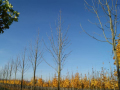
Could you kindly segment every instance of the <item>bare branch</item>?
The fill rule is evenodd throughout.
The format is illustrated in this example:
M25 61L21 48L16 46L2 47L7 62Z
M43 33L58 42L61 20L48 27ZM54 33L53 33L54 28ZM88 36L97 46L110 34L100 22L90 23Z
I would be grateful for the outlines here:
M85 31L82 27L80 23L80 25L81 29L89 36L94 39L101 42L106 42L108 41L103 41L98 39L93 36L92 36Z
M62 65L61 70L63 69L64 63L66 59L70 54L72 51L68 52L70 53L64 55L61 60Z
M43 41L45 46L49 53L51 53L51 54L54 59L53 59L58 65L58 61L51 49L48 48L45 43L43 39Z
M57 72L57 69L56 69L52 66L42 57L45 62Z

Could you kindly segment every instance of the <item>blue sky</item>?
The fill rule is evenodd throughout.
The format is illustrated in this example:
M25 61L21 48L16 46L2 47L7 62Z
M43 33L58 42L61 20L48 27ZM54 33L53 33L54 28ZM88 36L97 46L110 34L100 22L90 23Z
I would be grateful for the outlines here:
M50 44L47 36L46 33L47 33L49 37L51 35L51 31L50 26L50 24L55 35L56 31L55 24L55 20L57 22L58 15L60 10L62 11L61 15L62 19L64 22L63 26L63 30L66 30L69 24L69 29L68 36L71 43L70 47L65 51L67 52L72 51L72 52L67 59L61 74L63 76L67 75L68 70L70 74L78 72L77 71L84 74L92 71L92 67L98 71L100 71L103 66L103 61L104 63L104 67L108 70L111 64L112 67L116 67L113 65L114 60L111 58L113 58L112 49L112 45L108 44L109 43L104 43L94 40L84 33L80 27L80 22L82 26L89 34L94 35L93 32L99 33L102 34L101 30L94 25L88 22L88 19L92 21L93 22L98 22L97 19L94 14L90 13L89 11L85 9L84 4L84 0L32 0L9 0L9 2L13 5L13 9L18 11L19 13L20 11L19 21L17 22L13 22L9 29L5 30L4 34L1 34L0 37L1 44L0 51L0 62L1 60L0 66L3 67L9 61L13 58L15 59L17 55L22 55L20 54L24 51L24 47L28 48L29 50L29 45L31 41L33 45L36 39L38 28L40 31L40 39L44 38L44 40L48 47ZM50 67L44 62L42 62L37 68L36 76L41 78L41 74L44 79L48 79L50 74L50 77L54 76L55 72L55 70ZM44 50L44 57L54 68L55 66L51 56L48 52ZM25 73L24 78L30 80L33 75L33 70L31 66ZM21 78L20 72L17 73L17 78ZM112 35L108 32L105 33L109 36ZM98 38L104 40L104 38L100 38L99 36L95 35ZM102 17L103 23L105 23L103 18ZM90 2L90 0L86 1ZM117 32L120 33L119 31ZM28 51L27 54L29 53ZM119 30L119 26L118 29ZM110 65L109 64L110 61Z

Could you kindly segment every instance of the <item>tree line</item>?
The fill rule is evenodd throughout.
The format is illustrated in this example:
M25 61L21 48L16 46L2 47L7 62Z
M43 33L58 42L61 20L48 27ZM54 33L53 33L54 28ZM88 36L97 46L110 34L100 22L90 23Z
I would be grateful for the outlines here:
M94 22L94 23L89 20L92 24L94 24L102 31L103 35L97 34L99 36L105 38L105 41L100 40L97 38L91 35L87 32L86 31L82 26L82 24L80 24L81 29L89 36L94 39L101 42L108 42L111 46L112 44L113 49L112 50L114 54L114 58L116 63L117 73L118 82L119 90L120 90L120 82L119 59L119 55L117 55L117 45L120 39L120 35L118 35L118 28L117 28L119 24L119 13L118 0L91 0L92 2L92 4L90 4L85 0L84 0L85 6L86 9L93 13L98 20L98 22ZM29 61L31 62L33 68L34 74L34 79L35 81L35 76L37 65L39 65L41 61L42 60L43 60L50 66L56 70L58 74L58 90L60 90L60 78L62 67L64 63L64 62L70 53L70 52L67 54L63 53L66 51L64 51L68 45L69 43L67 36L68 29L65 34L61 32L62 28L61 27L62 23L61 22L61 12L60 10L60 14L58 22L57 33L57 40L55 43L54 38L52 33L50 39L49 37L51 48L48 48L44 42L44 44L54 59L54 61L58 66L58 70L50 65L43 57L42 54L43 54L41 50L39 52L39 39L37 39L35 49L30 48L31 52L31 53L29 57ZM1 1L0 3L1 7L0 8L0 15L1 19L0 22L1 30L2 34L4 32L3 30L9 27L13 21L18 21L17 17L19 16L19 13L13 10L11 4L9 4L8 0L4 1L5 2ZM25 52L24 51L22 58L20 68L21 66L21 70L22 74L24 74L25 70L26 63L24 61L26 60L25 56ZM7 69L10 70L3 73L7 73L7 77L9 71L9 78L11 78L12 67L13 66L8 64L5 68L6 71ZM104 15L104 19L106 21L105 23L102 21L103 19L100 14L99 11L102 11ZM110 31L111 36L109 37L108 38L106 32L107 30ZM6 11L10 12L14 14L16 15L14 17L8 14ZM22 88L22 83L21 86ZM52 30L50 31L52 32ZM23 79L23 75L22 76ZM3 4L4 3L6 4ZM8 67L9 66L11 67Z

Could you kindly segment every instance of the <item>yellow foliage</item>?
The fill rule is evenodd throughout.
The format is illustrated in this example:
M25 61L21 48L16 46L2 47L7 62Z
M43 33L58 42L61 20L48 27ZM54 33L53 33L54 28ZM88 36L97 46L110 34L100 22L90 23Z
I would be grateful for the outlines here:
M70 87L70 80L67 78L66 78L63 83L63 87L68 88Z
M58 81L56 77L54 78L53 79L52 84L53 82L53 87L57 87L58 85Z
M120 65L120 40L119 40L117 45L116 48L117 57L119 65ZM114 65L116 65L116 61L114 61ZM115 56L112 58L115 59ZM120 67L119 66L119 68L120 68Z
M72 88L73 86L73 88L82 89L104 89L102 88L107 89L115 89L113 88L117 89L118 87L118 83L114 75L117 75L117 72L113 73L115 74L111 76L104 72L103 74L103 69L101 73L98 73L100 74L96 76L94 75L87 77L87 75L83 76L85 77L79 76L79 73L77 73L74 75L72 75L72 78L69 78L67 77L64 79L61 78L60 81L60 87L68 88ZM51 80L45 82L42 78L37 79L39 80L35 79L35 84L36 86L45 87L58 87L58 77L57 79L56 74L53 79L54 80L49 81ZM20 85L21 83L21 81L19 80L0 80L0 84L1 83L7 84L5 83L12 84L16 84ZM23 80L23 85L27 85L29 86L33 85L33 77L30 82L25 82L27 81ZM113 77L115 78L110 78Z
M38 81L37 85L43 87L43 82L42 78L39 78Z
M44 84L43 82L43 87L48 87L49 85L49 83L45 82Z
M34 78L32 78L30 82L30 83L32 86L34 82ZM35 86L37 83L37 78L35 76Z

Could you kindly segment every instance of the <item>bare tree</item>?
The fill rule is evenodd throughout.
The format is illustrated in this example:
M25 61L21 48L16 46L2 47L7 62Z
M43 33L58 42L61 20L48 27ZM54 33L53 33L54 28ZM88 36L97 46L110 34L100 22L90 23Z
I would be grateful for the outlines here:
M2 75L3 73L3 80L4 90L5 90L7 83L7 82L9 78L8 79L9 73L9 62L8 64L4 66L3 71Z
M5 80L6 82L7 80L6 76L7 72L6 74L7 70L7 65L5 65L5 66L2 70L2 74L3 80L4 90L5 90L6 86Z
M10 82L12 74L13 68L13 58L11 62L10 61L9 70L9 82Z
M53 36L52 27L51 30L51 37L49 39L51 47L52 48L49 48L45 45L47 49L52 56L55 63L57 64L58 70L52 66L44 59L45 62L50 66L57 71L58 75L58 90L60 90L60 84L61 70L63 69L63 65L64 65L66 59L70 53L70 52L67 54L65 54L66 49L70 44L68 40L67 33L68 33L68 29L67 28L66 32L62 33L62 29L61 14L61 9L60 11L60 15L58 19L58 25L56 29L57 31L57 38L56 38L58 40L54 40L56 39Z
M11 78L13 69L13 58L12 61L8 62L8 65L7 76L9 79L8 78L9 82L8 86L10 87L10 84L9 86ZM8 76L9 73L9 78Z
M22 90L23 86L23 82L24 74L26 71L27 69L28 71L28 59L26 59L26 47L24 50L24 53L23 53L21 58L19 60L19 69L18 69L21 73L21 90Z
M1 81L3 77L2 74L3 76L3 71L1 67L0 72L0 77Z
M37 69L37 67L42 62L43 59L42 59L43 51L41 47L41 41L39 40L39 32L38 32L38 36L35 44L33 48L32 45L30 45L30 55L29 55L29 60L31 62L34 73L34 75L33 75L33 90L35 90L35 79L36 79L36 76L35 75L36 75L36 69ZM33 49L34 48L34 49Z
M117 70L118 75L117 79L118 77L118 82L119 90L120 90L120 79L119 66L118 59L116 51L116 45L118 41L119 40L120 40L120 36L119 34L119 38L118 40L117 37L118 34L117 30L117 26L119 22L119 19L120 15L119 17L118 4L118 0L90 0L92 1L92 5L90 4L85 0L83 1L85 1L85 5L86 9L87 9L94 14L95 14L98 20L99 21L92 24L95 24L100 30L101 28L101 30L103 34L103 36L99 34L96 35L98 35L106 39L105 40L105 41L100 40L86 32L83 28L81 24L80 25L83 31L89 36L96 40L103 42L107 42L112 45L113 49L112 49L114 53L115 59ZM105 14L102 16L100 16L100 13ZM105 19L106 21L104 24ZM102 10L103 12L100 11ZM91 22L90 19L89 21ZM108 30L108 32L106 31ZM107 32L107 35L106 33Z
M15 87L16 75L18 70L19 62L19 57L17 55L17 57L14 61L13 66L13 70L15 75L14 82L14 87ZM14 88L12 89L14 90Z
M0 71L0 77L1 75L0 79L2 80L2 83L4 83L3 80L5 79L4 68L2 67Z

